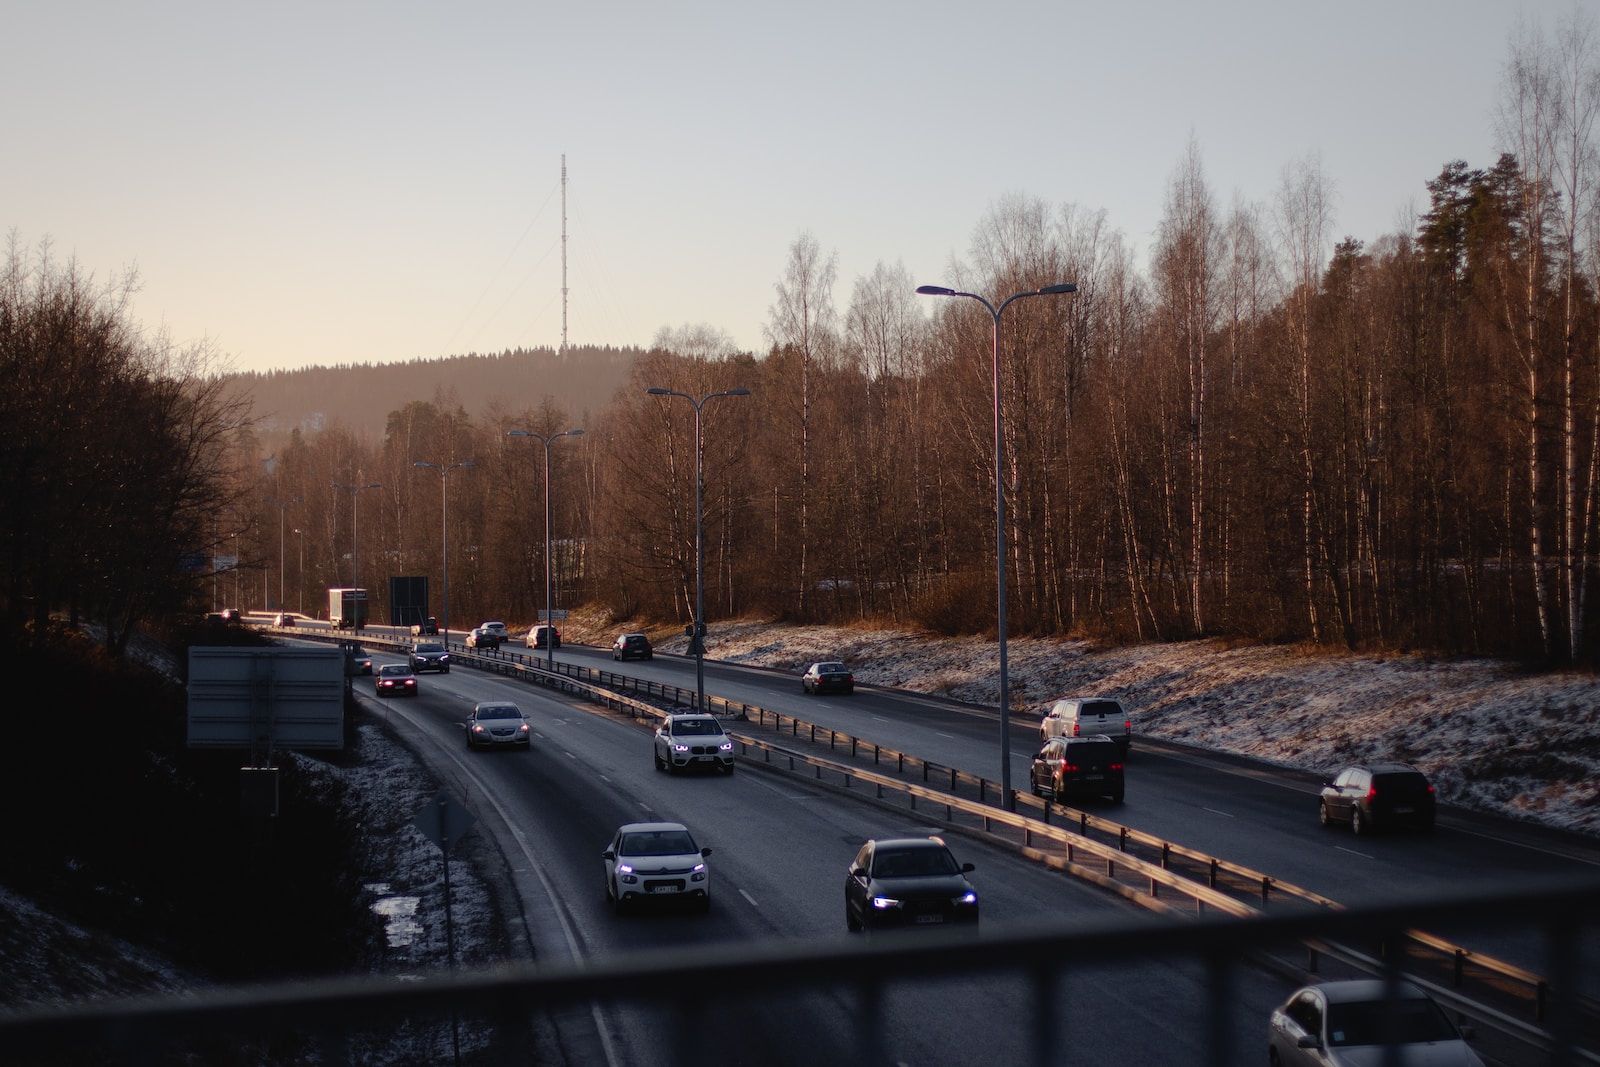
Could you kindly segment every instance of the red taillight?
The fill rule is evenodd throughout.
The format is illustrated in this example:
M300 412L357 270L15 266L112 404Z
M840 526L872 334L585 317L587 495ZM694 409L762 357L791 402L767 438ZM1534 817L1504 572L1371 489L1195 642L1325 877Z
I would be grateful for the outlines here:
M1370 803L1376 799L1378 792L1375 785L1370 787L1365 799Z
M1080 736L1081 724L1074 722L1072 732L1074 736Z
M1427 786L1427 790L1431 795L1435 792L1434 788L1430 782Z
M1131 733L1131 720L1125 720L1124 726L1127 733Z
M1120 772L1124 770L1123 764L1119 762L1115 762L1110 765L1110 769L1114 771Z
M1070 772L1075 773L1081 769L1078 766L1069 762L1063 761L1061 769L1064 773Z

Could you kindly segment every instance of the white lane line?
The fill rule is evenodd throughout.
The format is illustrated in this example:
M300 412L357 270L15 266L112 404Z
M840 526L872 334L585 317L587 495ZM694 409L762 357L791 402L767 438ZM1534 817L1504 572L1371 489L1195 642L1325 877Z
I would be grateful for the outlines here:
M1207 807L1203 807L1202 810L1228 818L1234 819L1238 817L1231 813L1217 809Z
M1335 846L1338 850L1361 858L1370 860L1374 858L1373 855L1365 853L1343 846Z
M752 906L759 907L759 905L755 899L747 892L743 888L738 891Z

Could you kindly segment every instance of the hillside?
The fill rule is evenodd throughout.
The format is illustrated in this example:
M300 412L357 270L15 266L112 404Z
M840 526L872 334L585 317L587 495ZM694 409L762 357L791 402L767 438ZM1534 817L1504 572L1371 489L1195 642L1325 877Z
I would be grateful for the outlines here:
M250 396L260 442L270 452L297 428L307 433L337 423L358 434L381 438L387 414L413 401L431 401L441 396L457 401L470 416L481 416L493 408L517 412L542 405L547 397L577 420L604 407L625 383L640 350L635 348L587 348L518 350L488 355L473 354L401 363L348 365L232 375L229 380L234 392Z

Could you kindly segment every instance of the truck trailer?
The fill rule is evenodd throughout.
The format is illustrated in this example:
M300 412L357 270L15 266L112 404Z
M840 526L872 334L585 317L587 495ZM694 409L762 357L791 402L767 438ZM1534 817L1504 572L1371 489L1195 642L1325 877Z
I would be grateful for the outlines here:
M366 588L329 588L329 624L337 629L363 629L368 623L368 596Z

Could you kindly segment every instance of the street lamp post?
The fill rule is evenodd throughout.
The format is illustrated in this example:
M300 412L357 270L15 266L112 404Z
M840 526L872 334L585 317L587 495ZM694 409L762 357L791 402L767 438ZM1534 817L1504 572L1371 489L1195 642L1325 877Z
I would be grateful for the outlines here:
M350 485L339 483L330 483L330 487L350 492L352 500L352 588L359 588L359 574L358 561L359 545L357 533L357 499L360 492L370 489L381 488L381 483L370 483L362 485Z
M296 497L285 501L281 501L274 498L266 498L265 502L276 504L280 511L280 595L278 603L278 609L280 613L285 610L284 600L285 592L285 548L284 513L288 505L302 502L302 498Z
M544 434L522 430L508 430L508 436L529 437L540 441L544 449L544 551L546 607L545 613L547 660L549 669L553 671L554 627L552 596L551 519L550 476L550 447L555 439L565 436L578 436L585 432L581 429L571 429L560 433Z
M448 648L449 631L447 521L447 495L446 490L449 472L461 468L475 467L475 461L461 461L447 466L421 461L416 461L414 467L435 469L441 473L441 539L442 563L444 640Z
M653 386L646 391L650 395L682 397L690 402L695 409L696 503L696 609L691 635L691 647L696 659L697 699L696 710L707 710L703 670L705 625L704 620L703 537L702 420L702 407L708 401L716 397L749 395L751 390L741 387L709 394L697 400L690 394Z
M915 291L922 295L963 297L977 300L988 310L993 320L992 343L992 367L997 573L997 616L999 672L999 699L1003 805L1008 810L1015 810L1015 800L1011 787L1009 698L1007 648L1007 591L1005 561L1006 556L1001 391L998 342L1002 314L1013 301L1028 297L1077 292L1077 286L1072 283L1062 283L1013 294L996 307L981 295L940 286L921 285Z
M304 612L304 531L296 527L293 532L297 538L297 544L299 555L299 560L297 568L297 584L299 595L299 613L303 618Z

